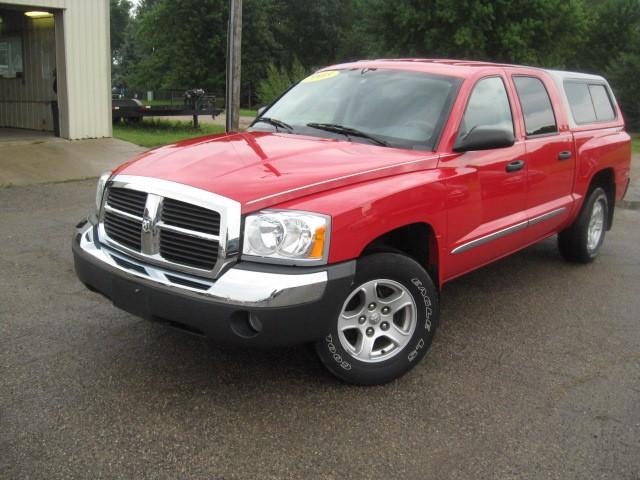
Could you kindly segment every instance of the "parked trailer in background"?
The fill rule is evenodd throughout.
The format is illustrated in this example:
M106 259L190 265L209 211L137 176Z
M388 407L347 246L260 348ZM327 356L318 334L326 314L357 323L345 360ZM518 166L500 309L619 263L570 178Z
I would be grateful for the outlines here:
M141 121L145 117L161 117L184 116L193 116L194 127L198 127L199 124L198 117L202 115L210 115L214 118L222 112L221 108L216 107L216 97L213 95L208 95L203 89L192 89L184 92L183 97L183 102L180 104L169 103L164 105L145 105L137 99L130 99L122 98L118 95L114 95L112 101L112 119L114 123L125 121L131 123L136 123Z

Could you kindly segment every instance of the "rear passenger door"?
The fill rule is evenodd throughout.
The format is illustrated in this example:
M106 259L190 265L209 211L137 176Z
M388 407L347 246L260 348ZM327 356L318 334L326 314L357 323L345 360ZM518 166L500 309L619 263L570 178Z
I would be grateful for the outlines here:
M568 218L573 200L572 196L575 166L575 157L573 137L565 121L564 112L554 108L554 104L560 106L561 100L551 79L534 74L522 74L518 73L511 76L519 103L525 136L526 161L528 169L526 200L527 217L529 218L528 241L534 241L543 237L556 230L558 226Z

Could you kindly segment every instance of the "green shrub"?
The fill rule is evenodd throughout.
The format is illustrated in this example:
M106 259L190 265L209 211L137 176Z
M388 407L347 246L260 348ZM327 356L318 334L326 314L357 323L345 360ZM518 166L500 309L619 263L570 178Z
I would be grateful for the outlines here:
M610 65L607 72L607 76L616 94L617 99L621 107L629 130L640 131L640 81L637 80L640 73L640 53L621 53Z
M259 83L257 92L259 101L261 105L269 105L275 100L287 89L293 84L301 80L306 76L306 72L304 68L298 60L294 58L294 62L289 70L284 67L277 68L273 63L267 67L267 73L266 78Z

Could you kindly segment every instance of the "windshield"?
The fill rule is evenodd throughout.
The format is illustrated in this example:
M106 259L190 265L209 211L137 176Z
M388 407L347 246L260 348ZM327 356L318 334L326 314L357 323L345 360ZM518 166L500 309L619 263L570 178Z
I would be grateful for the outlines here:
M264 112L265 121L256 120L251 131L279 131L334 138L347 138L353 141L382 144L402 148L433 150L445 121L460 81L452 77L396 70L372 69L329 70L317 73L303 80L286 93ZM340 129L335 126L344 127L349 130ZM289 128L282 128L283 124Z

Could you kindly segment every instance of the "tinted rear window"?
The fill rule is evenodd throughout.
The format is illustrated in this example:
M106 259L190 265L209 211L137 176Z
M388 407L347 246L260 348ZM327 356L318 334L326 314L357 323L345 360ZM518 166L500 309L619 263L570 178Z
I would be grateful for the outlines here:
M597 119L600 121L609 121L615 119L615 114L608 94L604 85L589 85L589 88L595 109Z
M575 122L578 124L596 122L596 115L594 107L588 87L586 83L568 82L565 85L565 90Z
M608 91L604 85L577 81L572 81L564 82L564 86L574 120L578 124L583 124L601 122L614 120L616 116Z
M548 93L541 80L533 77L519 76L513 77L524 116L525 126L527 135L535 135L553 133L557 132L557 127L553 110Z

